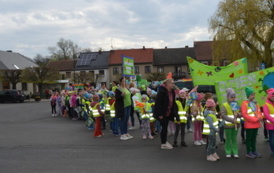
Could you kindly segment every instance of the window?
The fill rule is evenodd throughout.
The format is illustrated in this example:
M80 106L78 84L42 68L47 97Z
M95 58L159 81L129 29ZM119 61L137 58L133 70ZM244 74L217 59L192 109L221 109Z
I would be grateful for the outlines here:
M157 70L157 72L162 73L164 72L164 67L158 67Z
M135 67L135 74L139 74L139 66L135 66L134 69Z
M104 75L104 70L99 70L99 74L102 75Z
M66 72L66 78L71 78L71 72Z
M84 71L80 71L80 75L85 75L87 73Z
M22 90L27 91L28 90L27 83L22 83Z
M201 61L202 64L209 65L208 61Z
M119 70L118 67L113 67L113 72L114 76L115 74L119 74Z
M223 62L223 66L226 66L230 64L230 61L228 60L224 60Z
M150 66L145 66L145 73L151 73L151 69Z
M180 73L182 71L180 66L175 66L175 73Z

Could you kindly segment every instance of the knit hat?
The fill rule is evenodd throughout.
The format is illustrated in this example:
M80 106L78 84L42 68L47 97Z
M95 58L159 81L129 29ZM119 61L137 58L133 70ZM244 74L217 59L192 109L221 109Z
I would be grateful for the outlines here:
M203 94L201 93L197 93L197 97L198 96L196 100L200 101L201 100L203 99Z
M215 101L212 99L208 99L206 102L206 107L215 107L216 105Z
M182 87L182 90L187 91L189 91L189 89L184 87L183 89Z
M236 95L233 89L234 88L229 88L226 90L227 96L227 98L235 97Z
M115 93L113 91L109 91L108 94L109 97L114 97L115 95Z
M267 90L267 95L268 93L267 98L270 99L272 97L274 97L274 88L271 88Z
M184 93L185 93L187 92L183 89L179 91L179 94Z
M249 97L253 92L254 94L254 90L250 87L246 87L245 89L246 97L249 98Z

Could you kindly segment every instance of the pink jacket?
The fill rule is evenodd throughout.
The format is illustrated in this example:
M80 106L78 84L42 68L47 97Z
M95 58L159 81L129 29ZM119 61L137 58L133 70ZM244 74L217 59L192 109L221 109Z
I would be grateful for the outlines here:
M266 122L265 125L266 123L266 129L269 130L274 130L274 123L274 118L270 116L270 111L267 105L265 104L264 103L263 110L264 116L266 120L270 121L272 124ZM266 102L267 103L271 104L274 108L274 104L267 99Z

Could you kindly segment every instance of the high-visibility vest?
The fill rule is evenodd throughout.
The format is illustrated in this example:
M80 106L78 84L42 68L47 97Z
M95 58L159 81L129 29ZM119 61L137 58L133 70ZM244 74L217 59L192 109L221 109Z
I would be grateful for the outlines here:
M106 99L105 106L105 111L110 111L110 106L109 101L111 98L110 97Z
M148 113L148 111L151 111L151 104L150 104L146 102L145 104L144 102L144 108L140 108L140 113L141 119L150 119L151 116L152 118L152 113Z
M82 108L85 112L86 110L85 101L86 100L82 98L81 100L82 106Z
M234 119L234 114L229 104L227 102L223 104L226 110L227 114L228 117ZM235 126L235 124L231 122L227 121L225 121L225 124L228 126ZM235 119L237 120L237 123L240 123L240 118Z
M115 118L115 100L112 105L110 107L110 116L111 118Z
M188 110L188 106L186 104L184 109L181 102L182 101L176 100L176 103L178 107L178 114L180 119L180 123L186 123L187 121L186 113L188 113L186 111ZM175 122L176 123L177 123L176 119Z
M195 118L195 116L192 116L192 120L194 123L195 120L204 121L204 116L202 115L203 109L203 107L201 111L200 111L199 107L197 111L198 111L198 112ZM194 106L198 107L196 103L193 103L193 105L196 105Z
M208 122L207 123L206 118L204 122L203 130L202 134L207 135L211 134L210 133L210 128ZM218 128L218 120L216 116L212 114L208 114L207 116L210 116L213 120L213 124L215 128Z
M84 103L86 104L86 108L88 115L88 116L92 116L92 109L90 105L91 102L88 100Z
M245 103L247 104L247 112L248 116L255 117L255 113L252 109L248 104L249 103Z
M100 114L97 108L97 107L99 104L98 102L93 108L92 106L92 111L93 117L96 117L94 118L99 117L100 117Z
M270 116L273 118L274 118L274 108L271 104L267 103L266 102L267 108L268 106ZM273 123L270 121L266 119L266 123L270 124L274 124L274 123Z

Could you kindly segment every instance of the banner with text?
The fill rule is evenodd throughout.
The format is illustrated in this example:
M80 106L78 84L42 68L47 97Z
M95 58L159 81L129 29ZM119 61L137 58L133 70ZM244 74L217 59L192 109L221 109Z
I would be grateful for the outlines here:
M225 81L221 81L215 82L215 87L218 101L219 105L227 101L226 93L226 89L229 88L233 88L236 94L237 101L240 103L246 99L245 89L247 86L252 87L256 94L255 99L261 107L265 102L267 96L266 91L266 90L270 88L274 88L274 67L272 67L266 69L250 73L230 80Z
M122 56L123 68L123 76L135 77L134 66L134 58L129 57L125 56Z
M209 66L199 62L195 60L190 57L187 57L188 62L191 75L193 82L194 85L214 85L216 81L225 81L231 79L233 79L246 74L248 73L247 60L248 59L244 58L237 60L230 64L226 66Z

